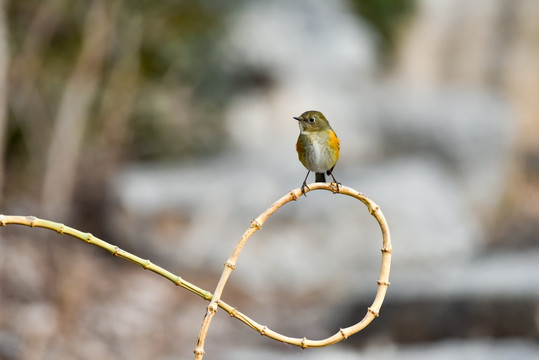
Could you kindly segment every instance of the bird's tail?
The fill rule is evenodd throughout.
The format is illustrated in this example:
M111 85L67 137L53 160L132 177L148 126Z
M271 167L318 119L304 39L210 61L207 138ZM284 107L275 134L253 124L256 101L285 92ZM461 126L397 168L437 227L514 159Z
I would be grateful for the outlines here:
M325 175L324 173L315 173L315 182L326 182Z

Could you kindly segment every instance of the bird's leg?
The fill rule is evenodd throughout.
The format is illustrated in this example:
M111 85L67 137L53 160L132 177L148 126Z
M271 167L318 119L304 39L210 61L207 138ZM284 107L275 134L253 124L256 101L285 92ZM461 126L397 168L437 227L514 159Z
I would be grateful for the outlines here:
M307 186L306 182L309 174L310 174L310 170L308 170L307 174L301 187L302 194L306 196L305 189L306 188L310 190L311 189Z
M337 192L339 192L339 186L343 185L342 184L336 180L332 172L333 168L329 170L327 170L327 175L330 175L333 179L334 183L336 184Z

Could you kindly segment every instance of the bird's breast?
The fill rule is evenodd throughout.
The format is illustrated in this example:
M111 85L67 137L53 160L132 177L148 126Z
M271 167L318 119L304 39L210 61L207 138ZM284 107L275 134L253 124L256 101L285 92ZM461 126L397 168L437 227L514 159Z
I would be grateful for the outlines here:
M339 148L339 142L333 131L320 131L308 133L306 132L301 133L296 144L299 159L305 167L309 170L317 172L323 172L333 167L337 163Z

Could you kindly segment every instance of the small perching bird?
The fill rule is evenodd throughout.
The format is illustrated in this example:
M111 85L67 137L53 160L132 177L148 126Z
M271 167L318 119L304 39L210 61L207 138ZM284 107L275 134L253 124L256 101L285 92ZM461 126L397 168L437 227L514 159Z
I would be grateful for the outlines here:
M301 188L304 195L305 194L306 182L311 171L315 172L315 182L326 182L325 174L330 175L338 188L340 184L335 178L333 174L333 170L338 160L339 156L340 145L339 140L324 115L318 111L311 110L305 112L298 117L293 118L298 121L300 132L296 145L299 160L305 167L308 171Z

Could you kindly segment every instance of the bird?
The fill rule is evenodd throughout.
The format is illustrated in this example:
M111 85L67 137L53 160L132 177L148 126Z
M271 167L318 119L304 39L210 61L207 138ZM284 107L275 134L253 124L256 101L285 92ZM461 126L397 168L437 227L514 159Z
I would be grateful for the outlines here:
M335 178L333 174L333 170L339 158L340 144L339 140L325 116L320 111L310 110L304 112L298 117L292 117L298 121L300 132L296 145L296 150L300 161L308 171L301 187L302 194L306 195L305 188L310 189L306 183L308 177L311 171L315 172L315 182L326 182L325 174L330 175L335 183L338 191L340 183Z

